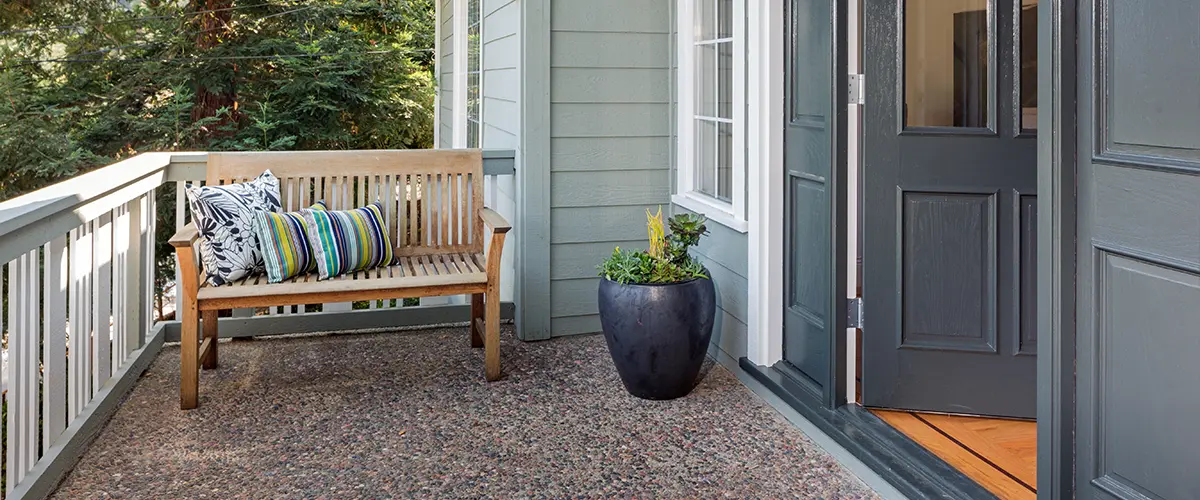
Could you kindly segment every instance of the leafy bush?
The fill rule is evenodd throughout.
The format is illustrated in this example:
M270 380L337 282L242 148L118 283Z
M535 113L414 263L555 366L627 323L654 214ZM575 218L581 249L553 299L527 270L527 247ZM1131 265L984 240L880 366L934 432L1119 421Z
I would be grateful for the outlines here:
M689 248L697 245L701 237L707 233L706 218L700 215L678 214L670 218L667 223L670 230L669 236L664 229L661 208L656 215L647 210L649 242L649 250L621 250L618 246L609 257L597 267L601 277L623 284L663 284L678 283L700 278L707 278L706 271L700 262L689 254Z

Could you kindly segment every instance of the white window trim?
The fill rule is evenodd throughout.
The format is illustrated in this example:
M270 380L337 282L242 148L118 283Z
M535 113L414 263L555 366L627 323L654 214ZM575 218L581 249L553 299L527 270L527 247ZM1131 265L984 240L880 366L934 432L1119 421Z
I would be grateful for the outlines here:
M441 125L442 117L441 108L442 82L440 81L442 76L441 67L442 52L441 29L442 21L441 12L442 0L434 0L435 12L435 45L433 55L435 80L436 84L434 99L434 129L433 148L441 148Z
M454 48L454 87L452 108L454 116L452 146L459 149L468 147L468 131L469 33L469 23L468 0L453 0L454 30L453 36ZM480 48L479 52L480 76L479 81L481 97L479 121L480 125L479 140L482 147L483 127L483 110L482 99L484 52L483 34L484 28L484 5L480 1Z
M726 202L700 192L694 175L695 155L695 55L694 16L696 2L713 0L687 0L679 2L677 18L678 100L678 128L676 182L672 202L687 209L704 215L715 222L725 225L743 234L748 231L746 196L746 104L745 85L747 53L745 49L746 2L756 0L734 0L731 23L733 28L732 123L732 173L731 202Z
M466 95L463 118L464 126L464 147L482 148L484 129L483 106L484 54L485 39L483 33L485 21L485 5L483 0L478 1L478 27L479 33L478 40L479 46L478 55L477 82L479 95L477 120L478 126L477 138L478 143L474 145L469 144L469 129L471 120L469 94L469 84L471 72L469 64L470 38L470 26L469 0L455 0L462 1L467 5L463 8L467 14L463 22L464 27L463 36L467 49L464 66L465 80L464 90Z

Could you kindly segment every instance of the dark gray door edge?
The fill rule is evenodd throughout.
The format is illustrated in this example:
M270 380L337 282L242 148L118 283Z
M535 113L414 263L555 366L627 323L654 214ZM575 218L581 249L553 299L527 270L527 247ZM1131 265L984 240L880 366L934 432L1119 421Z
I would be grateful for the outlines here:
M994 495L901 433L892 428L869 411L856 405L845 405L832 410L822 405L817 395L796 377L804 377L782 362L770 367L756 365L744 357L739 360L740 367L768 388L807 419L909 498L992 499Z

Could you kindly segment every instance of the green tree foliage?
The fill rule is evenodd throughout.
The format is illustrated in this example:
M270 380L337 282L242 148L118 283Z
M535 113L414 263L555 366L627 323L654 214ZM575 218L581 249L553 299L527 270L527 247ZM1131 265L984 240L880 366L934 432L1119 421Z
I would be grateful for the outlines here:
M425 148L433 146L434 0L11 0L0 2L0 201L146 151ZM169 233L173 226L174 188L160 189L160 228ZM157 252L165 265L173 255L164 243Z

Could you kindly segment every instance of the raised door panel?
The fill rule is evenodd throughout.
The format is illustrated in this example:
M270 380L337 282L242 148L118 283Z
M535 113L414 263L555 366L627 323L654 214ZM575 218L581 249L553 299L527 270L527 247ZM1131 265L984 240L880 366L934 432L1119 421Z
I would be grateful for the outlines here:
M1195 55L1200 46L1196 25L1200 18L1200 4L1190 0L1114 0L1080 3L1078 182L1077 344L1075 484L1077 498L1161 499L1196 498L1200 483L1196 468L1200 436L1193 417L1200 409L1195 386L1200 377L1200 193L1200 62Z
M787 232L785 258L784 360L804 375L815 393L828 395L830 388L830 347L834 337L834 323L829 316L833 297L831 268L834 264L831 244L833 204L830 194L834 149L833 145L832 52L833 0L789 0L787 11L788 31L784 151L785 157L785 228Z

